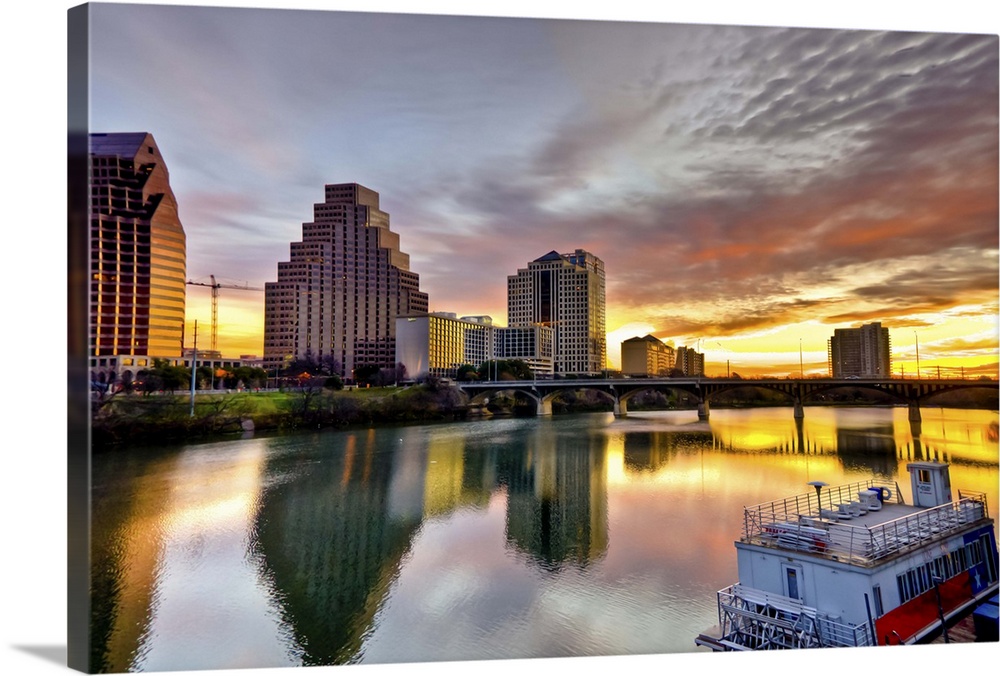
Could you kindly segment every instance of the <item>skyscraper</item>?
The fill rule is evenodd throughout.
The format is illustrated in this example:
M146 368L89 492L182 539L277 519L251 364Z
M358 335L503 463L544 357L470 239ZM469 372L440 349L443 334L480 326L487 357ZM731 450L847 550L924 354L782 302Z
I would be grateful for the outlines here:
M605 298L605 272L603 262L591 253L578 249L570 254L560 254L553 251L529 263L527 267L508 277L508 321L511 328L540 325L553 327L554 332L553 360L555 373L599 373L606 368Z
M428 311L428 296L419 290L419 276L409 270L409 257L399 249L399 236L390 230L389 214L380 210L378 193L355 183L325 185L325 201L314 205L314 220L302 225L302 240L290 243L290 260L278 263L278 281L265 284L264 365L266 369L281 369L291 360L311 357L318 360L332 357L340 364L342 374L350 378L359 366L392 367L395 363L395 321L397 316Z
M150 366L152 357L181 357L185 308L186 239L165 163L151 133L89 134L90 228L90 315L89 338L91 368L112 371L125 367Z
M831 376L837 378L853 377L886 378L891 377L891 345L888 328L883 328L879 321L856 328L844 329L836 329L833 336L828 342L828 362Z

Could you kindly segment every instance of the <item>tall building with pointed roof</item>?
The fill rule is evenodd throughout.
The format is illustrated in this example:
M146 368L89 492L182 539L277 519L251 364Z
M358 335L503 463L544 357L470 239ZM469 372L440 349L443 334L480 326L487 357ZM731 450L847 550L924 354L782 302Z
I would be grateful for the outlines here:
M550 326L553 330L553 348L554 371L558 373L599 373L606 368L605 272L603 261L591 253L578 249L572 253L562 254L552 251L530 262L527 267L508 277L508 322L510 327Z
M91 369L116 371L123 366L139 368L150 365L153 357L181 357L184 327L186 279L186 238L164 160L152 135L145 132L132 133L95 133L89 135L90 305L89 341Z
M310 357L319 360L331 357L340 364L342 374L350 378L356 368L363 366L387 368L395 365L396 317L428 311L428 296L419 290L419 276L409 270L409 256L400 250L399 236L390 230L389 214L379 209L379 193L355 183L325 185L325 202L314 204L314 221L302 224L302 240L290 243L290 260L278 263L277 281L265 284L264 368L270 370L282 368L292 360Z

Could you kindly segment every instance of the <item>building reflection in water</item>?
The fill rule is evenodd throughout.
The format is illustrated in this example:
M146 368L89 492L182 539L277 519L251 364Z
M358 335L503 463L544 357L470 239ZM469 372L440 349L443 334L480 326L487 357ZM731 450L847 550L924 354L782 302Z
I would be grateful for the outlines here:
M94 462L92 556L93 635L91 642L92 670L109 672L240 666L289 666L298 662L293 644L283 637L273 614L279 607L269 596L268 585L256 578L256 565L246 554L246 539L257 512L265 451L263 442L253 441L237 446L229 444L194 446L181 452L148 452L105 457Z
M544 571L557 571L566 565L584 567L606 554L608 545L607 494L607 474L604 468L607 451L607 436L592 434L579 438L553 435L550 428L540 426L522 458L510 457L510 463L502 474L508 485L506 536L508 544L526 555Z
M424 519L426 450L418 447L408 454L402 437L397 450L377 447L375 430L341 435L324 435L321 454L277 456L269 463L268 474L274 476L292 475L294 480L279 482L267 489L262 497L253 550L258 554L263 573L270 579L281 603L283 619L303 652L303 665L348 664L359 651L365 634L390 587L413 536Z
M331 436L320 463L315 456L278 456L268 467L268 475L295 477L273 485L264 492L253 547L281 603L283 619L294 635L306 665L343 664L357 660L376 613L389 592L416 533L428 519L446 518L458 509L485 509L494 491L507 489L506 542L542 570L555 571L565 565L584 566L604 555L608 545L606 474L603 465L606 453L606 436L592 435L584 445L575 438L549 437L539 429L529 444L496 445L495 440L471 440L460 434L429 434L405 429Z
M141 636L148 633L158 560L163 550L163 531L156 525L165 495L160 479L163 474L170 474L178 458L144 458L134 455L105 456L97 463L92 484L93 511L91 540L93 544L91 562L91 631L90 670L94 672L127 672L136 659ZM120 490L115 477L130 477L129 490Z

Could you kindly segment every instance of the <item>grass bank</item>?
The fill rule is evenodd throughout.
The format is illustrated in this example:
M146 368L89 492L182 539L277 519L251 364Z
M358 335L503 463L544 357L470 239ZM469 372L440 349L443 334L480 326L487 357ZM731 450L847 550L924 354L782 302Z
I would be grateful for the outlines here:
M240 434L249 429L257 431L274 431L380 423L445 420L462 418L468 413L460 394L452 388L430 388L425 385L403 388L375 388L334 391L328 390L199 393L195 395L193 409L190 394L161 394L145 396L138 394L117 394L103 401L94 402L92 421L92 443L95 451L133 444L163 443Z

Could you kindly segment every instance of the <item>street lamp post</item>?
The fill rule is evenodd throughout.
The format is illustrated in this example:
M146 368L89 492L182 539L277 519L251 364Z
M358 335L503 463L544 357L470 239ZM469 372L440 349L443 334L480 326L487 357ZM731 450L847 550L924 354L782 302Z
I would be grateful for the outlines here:
M802 350L802 340L800 337L800 379L804 379L803 353Z
M919 342L918 335L916 331L914 331L915 339L916 358L916 362L917 378L920 379L919 356Z
M195 320L194 331L194 345L191 360L191 365L192 373L190 391L190 417L194 418L195 408L196 374L197 350L197 330L198 332L197 320Z

